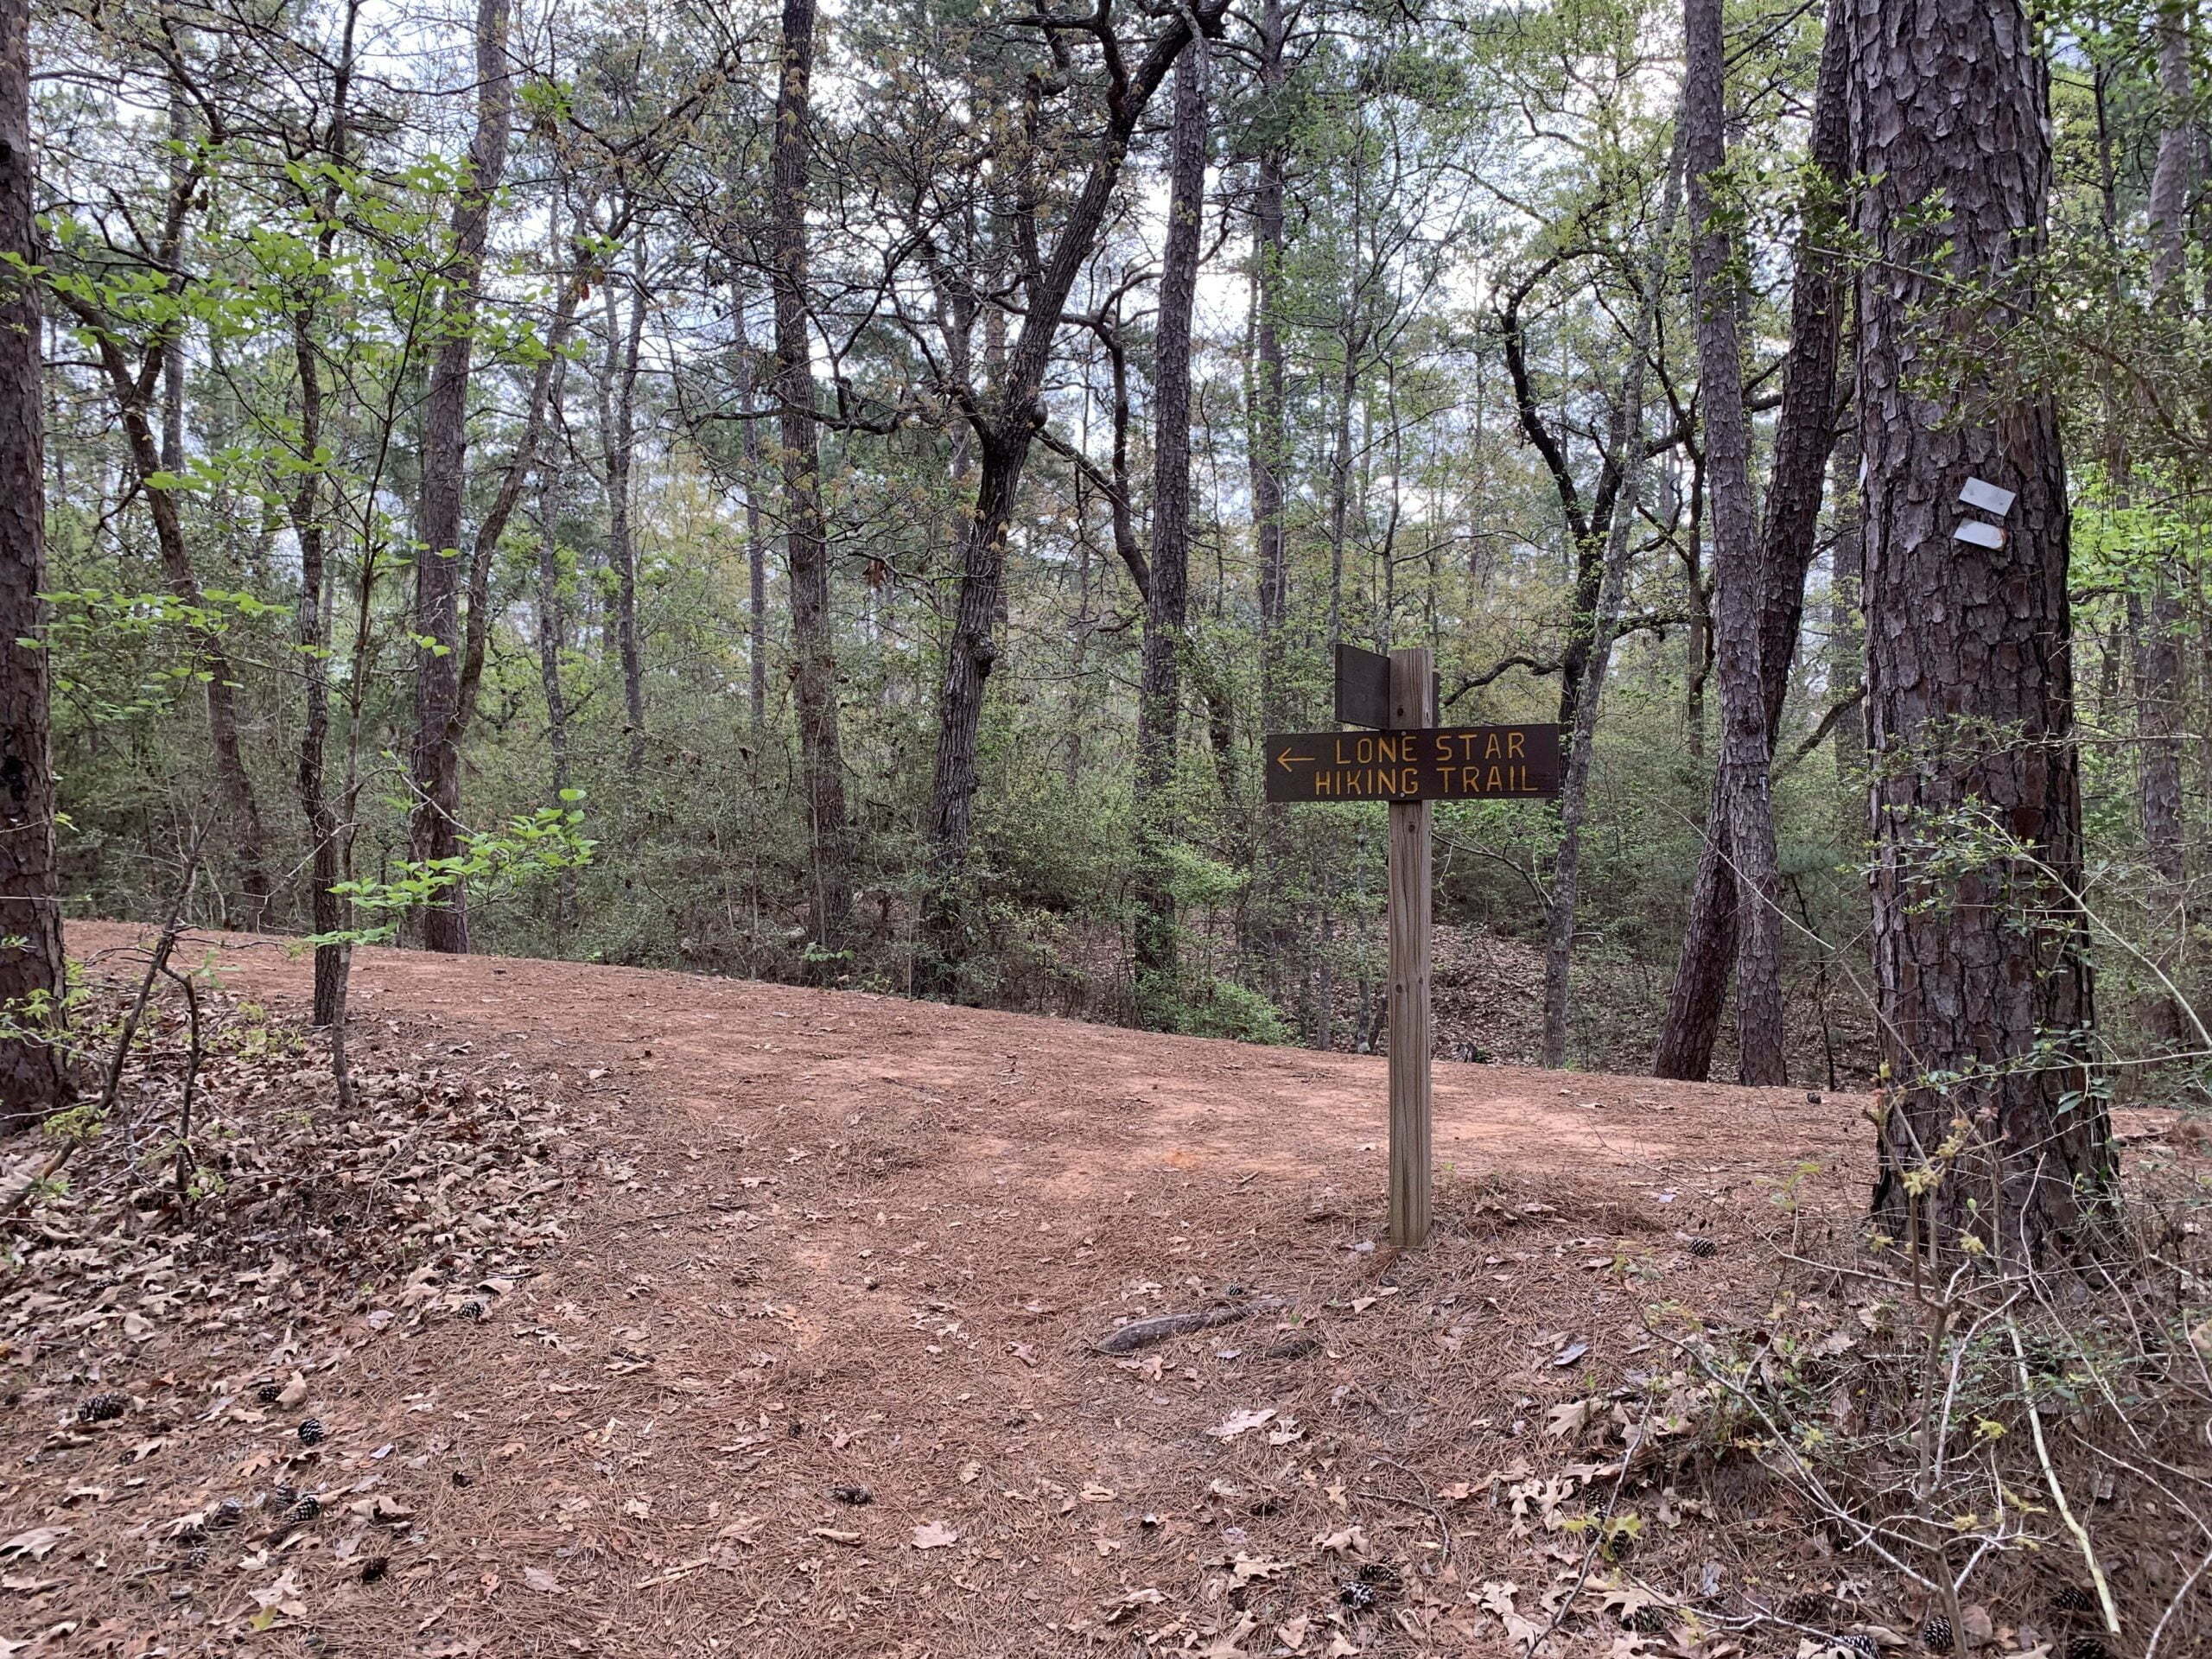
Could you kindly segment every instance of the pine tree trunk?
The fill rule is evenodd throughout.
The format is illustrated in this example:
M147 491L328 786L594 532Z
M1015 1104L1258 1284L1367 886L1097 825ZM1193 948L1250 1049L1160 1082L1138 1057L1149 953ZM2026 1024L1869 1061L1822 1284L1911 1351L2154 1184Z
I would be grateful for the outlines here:
M506 45L511 0L479 0L474 33L479 118L451 221L452 252L439 321L442 339L429 374L424 408L415 610L415 631L428 642L417 652L416 730L410 763L416 800L410 823L410 855L416 861L450 859L459 852L461 786L456 721L460 708L461 537L467 467L467 421L475 325L492 203L505 169L512 118L512 87ZM455 884L424 906L418 923L422 944L435 952L466 953L469 946L465 893Z
M1139 1014L1149 1024L1171 1023L1178 1000L1177 925L1169 860L1187 602L1190 528L1192 331L1198 273L1208 136L1208 53L1201 40L1184 51L1176 71L1169 148L1170 197L1155 336L1153 533L1141 662L1134 786L1136 852L1135 953Z
M1808 154L1812 173L1803 200L1792 297L1790 347L1784 367L1771 477L1758 554L1763 590L1758 626L1759 677L1766 750L1770 755L1780 726L1800 632L1805 579L1818 547L1817 525L1827 465L1835 438L1834 408L1843 297L1841 276L1833 251L1841 225L1841 188L1849 159L1848 34L1839 1L1831 5L1820 66ZM1701 1080L1707 1077L1739 947L1739 879L1734 864L1726 764L1715 777L1707 814L1707 834L1693 887L1688 924L1654 1063L1656 1076Z
M1761 667L1766 582L1755 532L1734 270L1740 251L1729 229L1725 136L1725 48L1720 0L1686 0L1685 27L1688 63L1684 92L1685 146L1693 221L1692 267L1714 554L1717 664L1722 712L1719 771L1737 894L1737 1004L1741 1082L1767 1085L1784 1082L1783 1008L1779 973L1780 889L1770 791L1770 747Z
M626 731L626 766L633 778L643 766L645 729L637 597L637 556L632 515L632 483L635 443L635 399L646 302L644 238L641 231L633 247L626 311L619 301L623 285L609 281L606 291L607 353L601 388L601 410L609 514L608 550L616 574L615 644L624 697Z
M1284 520L1288 445L1285 399L1285 356L1280 321L1286 217L1287 143L1283 135L1272 130L1262 136L1252 208L1254 320L1249 445L1258 582L1262 725L1277 730L1288 722L1283 685L1283 631L1288 607L1288 575ZM1256 42L1262 120L1275 124L1284 118L1277 106L1283 79L1286 26L1282 0L1262 0Z
M1856 229L1868 256L1859 285L1856 392L1864 455L1868 708L1873 760L1873 957L1885 1064L1874 1217L1890 1236L1941 1249L1971 1236L2000 1267L2048 1256L2113 1190L2108 1115L2088 1084L2082 1034L2093 1022L2093 985L2080 902L2082 806L2073 732L2066 484L2056 405L2049 397L1961 372L1956 365L2001 360L2011 308L2036 300L2021 262L2039 251L2051 164L2046 72L2037 29L2014 0L1853 0L1855 175L1871 181L1859 200ZM1959 492L1973 478L2017 493L2002 515L1961 505ZM1996 549L1954 537L1967 523L2002 528ZM1981 824L1979 846L1960 845L1968 824Z
M32 1001L45 999L56 1019L66 976L55 845L55 789L50 755L48 655L21 643L43 635L45 570L42 339L36 285L12 273L30 269L40 257L34 217L34 143L29 124L29 0L0 0L0 251L14 269L0 278L0 1008L27 1016ZM69 1098L69 1082L60 1051L44 1043L0 1038L0 1136L29 1127Z
M836 696L837 664L831 620L827 533L821 498L815 394L807 314L805 218L809 186L810 103L816 28L816 0L785 0L782 16L782 66L772 168L772 271L788 585L791 607L795 696L810 822L813 862L810 924L816 946L830 954L843 949L851 922L850 851Z

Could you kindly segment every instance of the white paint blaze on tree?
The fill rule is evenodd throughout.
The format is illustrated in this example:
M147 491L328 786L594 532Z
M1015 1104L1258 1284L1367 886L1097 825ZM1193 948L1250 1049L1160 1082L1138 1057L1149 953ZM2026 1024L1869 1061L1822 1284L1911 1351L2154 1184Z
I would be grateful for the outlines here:
M2022 261L2040 250L2051 160L2046 72L2034 27L2014 0L1854 0L1854 173L1866 181L1856 214L1867 256L1859 279L1857 375L1864 491L1875 968L1888 1070L1875 1212L1888 1232L1949 1243L1969 1238L2005 1257L2039 1255L2071 1234L2109 1181L2109 1122L2088 1084L2079 1033L2092 1018L2092 982L2078 893L2082 836L2067 584L2069 512L2056 407L2048 393L2012 384L2003 372L2006 328L2035 299ZM2014 493L1997 537L1990 513L1961 499L1973 479Z

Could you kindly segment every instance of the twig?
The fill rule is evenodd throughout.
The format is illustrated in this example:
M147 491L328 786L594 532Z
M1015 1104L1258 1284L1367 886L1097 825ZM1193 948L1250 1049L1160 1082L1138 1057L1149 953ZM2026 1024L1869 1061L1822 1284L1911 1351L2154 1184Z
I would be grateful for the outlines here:
M2107 1632L2117 1637L2120 1633L2120 1624L2109 1586L2087 1531L2075 1516L2050 1458L2027 1366L2024 1347L2016 1323L2007 1319L2006 1327L2016 1361L2016 1375L2031 1427L2034 1446L2050 1491L2064 1524L2074 1535L2095 1586Z

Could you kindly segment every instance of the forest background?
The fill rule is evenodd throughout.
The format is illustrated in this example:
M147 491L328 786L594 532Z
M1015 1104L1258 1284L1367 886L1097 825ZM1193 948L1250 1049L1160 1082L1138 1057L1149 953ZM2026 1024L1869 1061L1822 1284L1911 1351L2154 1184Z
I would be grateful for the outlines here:
M1625 1067L1857 1086L1877 1066L1853 279L1879 264L1854 237L1847 30L1815 3L1730 5L1709 124L1689 118L1682 11L1605 0L1426 9L1323 1L1063 12L969 2L738 4L41 5L30 17L58 857L70 914L162 916L321 937L327 1014L341 1004L346 941L390 925L416 944L802 980L1325 1047L1382 1044L1382 814L1261 804L1261 734L1326 723L1332 647L1432 646L1449 723L1558 719L1584 741L1566 800L1440 806L1437 907L1446 963L1501 962L1483 995L1517 1001L1528 1058ZM2107 1056L2158 1059L2187 1049L2192 918L2212 811L2212 671L2202 499L2205 31L2194 5L2058 5L2034 19L2053 156L2031 290L1950 374L2031 385L2054 402L2071 468L2059 666L2005 664L2070 713L2081 756L2082 874ZM1742 1055L1723 1000L1739 950L1726 858L1732 673L1772 819L1761 948L1775 960L1774 1054ZM1740 340L1732 422L1708 388L1716 317ZM1768 629L1764 673L1727 651L1732 603Z

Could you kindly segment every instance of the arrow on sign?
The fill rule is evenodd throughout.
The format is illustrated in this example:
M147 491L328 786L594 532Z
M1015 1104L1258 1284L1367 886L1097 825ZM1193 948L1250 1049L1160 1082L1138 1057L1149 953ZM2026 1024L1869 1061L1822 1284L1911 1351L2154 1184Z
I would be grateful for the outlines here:
M1286 771L1290 771L1294 762L1312 762L1315 756L1294 754L1287 747L1278 758L1278 764Z

